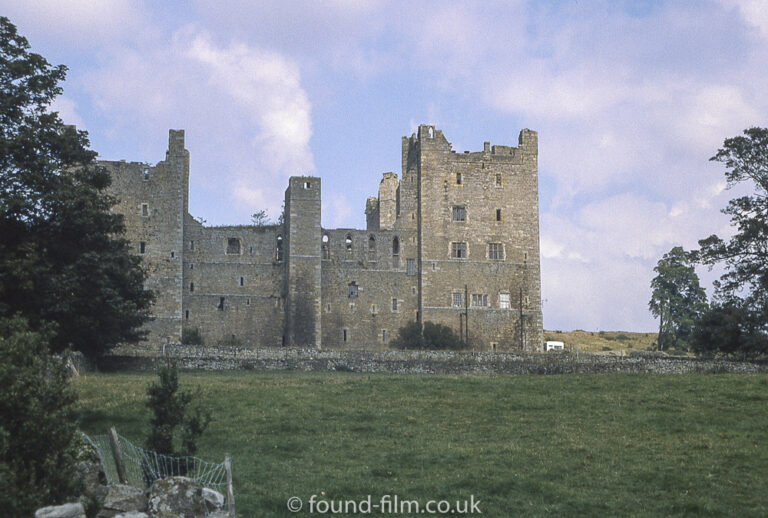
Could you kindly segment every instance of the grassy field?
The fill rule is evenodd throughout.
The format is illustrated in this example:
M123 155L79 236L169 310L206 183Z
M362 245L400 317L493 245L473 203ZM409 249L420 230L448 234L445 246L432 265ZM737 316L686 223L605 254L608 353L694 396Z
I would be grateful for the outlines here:
M613 351L645 351L653 348L657 338L657 333L645 333L618 331L598 331L592 332L580 330L573 331L544 331L544 340L563 341L566 349L575 350L577 346L579 351L590 352Z
M215 420L201 441L199 455L206 460L222 460L226 451L232 454L238 515L246 517L309 516L305 504L311 495L325 493L325 498L361 500L371 493L374 502L387 494L420 501L478 499L483 516L768 516L768 375L600 375L473 377L369 375L350 373L244 372L184 372L181 382L190 389L199 385ZM75 381L80 397L81 427L90 434L103 433L111 424L132 441L141 443L149 428L144 389L154 376L148 373L90 374ZM303 512L289 513L285 502L293 495L305 500Z

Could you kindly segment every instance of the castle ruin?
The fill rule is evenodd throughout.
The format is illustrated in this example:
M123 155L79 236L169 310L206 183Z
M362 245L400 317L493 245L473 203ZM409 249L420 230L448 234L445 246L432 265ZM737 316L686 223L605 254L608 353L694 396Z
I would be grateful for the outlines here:
M301 346L351 348L384 348L402 326L415 320L446 324L477 350L542 350L538 203L537 132L521 130L517 147L484 144L483 151L458 153L435 126L421 125L413 136L402 138L402 174L384 173L377 196L366 200L366 229L326 229L321 226L321 178L305 176L290 178L286 193L283 225L204 226L188 213L189 153L184 146L184 130L170 130L166 159L153 166L138 162L99 161L113 176L112 193L119 201L115 210L124 214L127 233L148 272L147 287L157 294L147 340L155 344L180 342L183 330L199 330L206 344L229 343L257 347Z

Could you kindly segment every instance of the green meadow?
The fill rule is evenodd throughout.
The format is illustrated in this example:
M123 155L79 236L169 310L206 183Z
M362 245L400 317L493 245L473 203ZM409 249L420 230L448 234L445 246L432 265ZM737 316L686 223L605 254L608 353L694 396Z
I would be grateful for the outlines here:
M199 457L220 462L228 452L232 457L237 512L242 517L323 516L307 512L308 498L360 501L370 495L376 504L383 495L397 495L400 500L475 500L483 516L768 516L768 375L693 374L686 375L446 376L365 375L356 373L240 372L183 372L180 377L185 389L201 388L200 400L210 409L215 419L199 443ZM155 376L149 372L89 374L74 382L80 395L79 416L84 432L101 435L110 425L139 446L149 431L145 389ZM285 505L292 495L304 500L302 512L291 513Z

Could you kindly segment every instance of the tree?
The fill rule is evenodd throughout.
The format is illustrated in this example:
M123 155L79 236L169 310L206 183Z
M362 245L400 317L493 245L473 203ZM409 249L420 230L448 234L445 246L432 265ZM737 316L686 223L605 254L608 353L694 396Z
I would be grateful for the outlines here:
M184 391L179 392L178 373L177 366L173 362L168 362L158 368L158 382L152 384L146 389L149 399L147 403L153 414L150 422L151 426L151 431L147 441L147 448L163 454L182 457L195 455L197 449L196 441L205 430L210 422L211 418L209 413L198 406L194 407L189 407L196 394Z
M50 339L54 352L70 347L92 356L119 342L138 340L142 335L139 328L148 320L152 294L143 288L144 276L139 257L132 254L129 242L122 237L124 230L122 216L109 212L116 201L105 192L111 181L109 174L95 163L96 153L88 149L87 133L63 124L57 113L49 111L50 103L61 91L59 84L65 78L66 66L51 66L42 56L28 51L29 45L6 17L0 19L0 130L0 286L0 318L21 314L33 329L41 329L48 323L55 324Z
M743 131L744 135L726 139L723 146L710 160L723 163L727 169L725 174L728 188L744 183L754 189L754 193L730 200L723 212L729 215L735 232L728 242L715 235L699 241L700 249L697 253L698 260L707 265L723 264L726 271L715 285L716 308L699 325L711 327L716 323L739 317L739 346L728 345L727 350L749 355L748 348L757 354L768 336L768 129L754 127Z
M687 348L694 321L707 308L707 300L704 290L700 285L699 280L689 254L679 246L673 248L663 256L654 269L657 275L651 281L652 296L649 302L649 309L660 322L657 343L658 350Z
M32 516L36 508L46 505L60 504L77 494L79 479L75 466L76 432L73 416L73 407L76 397L67 380L63 361L49 354L48 341L53 333L48 327L32 332L24 319L18 318L0 319L0 423L0 506L4 516Z
M768 338L764 333L760 333L755 327L759 319L749 314L749 310L741 299L736 298L715 304L702 314L696 323L691 338L691 347L693 351L700 355L710 356L720 354L742 358L768 353Z
M423 349L434 350L447 349L452 350L463 349L468 346L456 335L452 329L447 326L427 321L423 325L413 320L398 330L398 336L390 342L390 347L397 349Z
M253 225L258 226L264 226L268 224L268 216L266 210L259 210L253 214L252 213L251 220Z

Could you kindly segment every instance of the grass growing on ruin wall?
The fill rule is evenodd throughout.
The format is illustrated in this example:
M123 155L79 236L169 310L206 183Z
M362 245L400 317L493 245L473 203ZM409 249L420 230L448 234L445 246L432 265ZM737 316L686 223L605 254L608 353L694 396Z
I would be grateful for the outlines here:
M654 516L680 515L765 516L768 512L768 412L768 375L642 375L494 376L482 377L366 375L352 373L240 372L186 372L181 377L184 387L200 386L215 419L199 444L199 456L210 461L222 460L226 451L232 454L238 514L242 516L290 516L285 503L291 495L306 499L324 491L327 498L359 500L372 493L374 502L384 493L418 501L467 499L474 495L484 516ZM145 388L154 376L150 373L90 374L74 382L81 396L80 414L85 432L102 433L112 424L126 437L140 444L148 431Z

